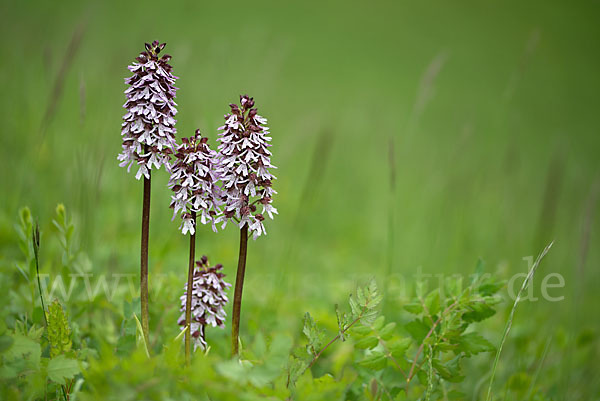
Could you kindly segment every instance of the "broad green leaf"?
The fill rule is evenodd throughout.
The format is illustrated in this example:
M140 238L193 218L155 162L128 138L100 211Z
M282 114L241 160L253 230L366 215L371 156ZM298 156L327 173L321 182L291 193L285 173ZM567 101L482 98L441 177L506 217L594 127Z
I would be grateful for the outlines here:
M494 346L486 339L480 335L474 332L470 332L459 337L458 341L459 345L458 350L465 352L465 354L470 355L477 354L481 352L485 352L494 351Z
M289 383L293 387L298 379L306 370L308 366L308 362L302 359L297 358L290 356L288 367Z
M495 294L505 285L504 281L494 281L490 279L490 280L482 284L478 287L478 292L483 296L490 296Z
M445 285L446 291L449 296L454 298L459 296L461 294L462 290L462 278L463 277L454 275L449 277L445 280Z
M493 308L488 305L484 303L474 303L469 305L470 311L463 314L462 319L467 322L478 322L486 319L494 315L496 312Z
M6 356L9 360L14 359L23 359L28 361L33 369L38 369L39 367L41 355L41 349L40 344L31 339L20 334L18 334L13 337L13 344L6 352Z
M460 361L461 356L459 355L452 359L443 363L437 359L433 359L432 364L435 370L436 370L440 377L449 382L456 383L463 381L465 377L461 372Z
M439 289L434 289L436 290L431 291L426 297L424 301L426 307L428 311L431 316L435 315L439 312L440 308L440 296Z
M421 314L423 311L423 307L421 303L412 303L404 305L404 309L408 311L410 313L417 315Z
M372 326L374 330L378 330L382 329L385 321L385 317L384 316L380 316L376 318L372 325Z
M73 359L67 359L64 355L60 355L55 358L51 359L48 364L47 371L48 377L53 381L60 384L66 384L66 379L72 379L76 374L80 373L79 365L77 361Z
M387 364L387 358L383 353L375 352L368 356L364 359L358 362L359 365L368 369L375 370L380 370L384 368Z
M420 320L415 320L406 324L405 327L406 331L418 342L422 342L427 335L430 329L431 328Z
M364 336L369 334L373 332L373 330L371 326L367 326L360 324L356 325L351 328L352 333L359 336Z
M387 346L390 352L395 359L399 359L403 358L406 352L410 346L412 342L410 338L403 338L387 343Z
M380 330L379 329L379 334L382 339L387 340L393 335L394 330L396 326L396 322L390 322L384 327Z
M365 337L355 342L355 347L361 349L370 349L376 347L379 342L377 338L375 337Z

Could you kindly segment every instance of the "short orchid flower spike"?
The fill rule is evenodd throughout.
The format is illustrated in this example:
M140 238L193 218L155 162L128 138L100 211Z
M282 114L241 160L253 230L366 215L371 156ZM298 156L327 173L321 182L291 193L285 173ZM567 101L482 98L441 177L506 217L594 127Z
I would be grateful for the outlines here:
M170 207L174 209L173 219L179 213L182 219L180 229L185 236L188 232L193 235L196 231L195 218L197 214L202 224L210 224L216 233L216 225L220 220L221 189L217 186L218 176L218 164L217 153L208 146L208 138L202 136L197 129L195 135L189 138L183 138L181 144L177 146L173 162L170 167L171 173L169 186L173 192Z
M121 167L127 167L129 172L132 165L136 164L138 168L136 176L138 180L143 176L147 179L151 178L149 172L153 167L158 169L163 165L168 168L169 155L175 145L176 123L174 117L177 113L176 104L174 100L177 88L173 85L177 77L172 74L172 67L168 63L171 57L166 54L159 58L160 53L164 48L166 44L155 41L150 44L146 43L145 50L137 57L135 62L127 68L134 74L124 81L130 86L125 92L127 100L123 107L128 110L123 118L121 134L123 138L122 151L118 157Z
M225 115L225 124L220 129L218 151L221 165L219 171L221 177L225 203L223 227L228 220L234 220L242 229L246 224L254 239L262 235L267 235L263 222L266 214L271 220L278 210L272 206L272 196L277 193L272 187L272 182L276 177L270 173L270 169L275 169L270 160L271 154L269 150L271 139L266 119L257 114L257 110L254 106L254 99L242 94L240 98L240 105L230 104L231 113ZM257 209L262 206L262 210Z
M208 324L213 327L217 327L224 328L226 315L224 308L228 300L226 291L232 285L224 281L225 275L221 272L222 266L220 263L213 267L209 267L207 256L203 256L200 261L197 261L194 271L191 302L191 322L190 327L191 335L195 350L199 347L206 350L207 344L205 334L205 328ZM185 313L187 293L188 289L186 283L184 295L181 298L181 315L177 323L184 329L187 325Z

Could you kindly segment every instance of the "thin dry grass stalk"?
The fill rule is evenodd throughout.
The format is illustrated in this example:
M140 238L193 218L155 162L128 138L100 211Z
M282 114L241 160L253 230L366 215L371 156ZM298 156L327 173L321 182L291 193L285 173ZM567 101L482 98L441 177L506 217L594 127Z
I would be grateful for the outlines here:
M45 136L46 130L55 113L63 91L65 79L76 55L78 51L85 32L85 25L82 21L76 28L72 35L71 39L68 46L58 73L54 81L53 89L52 89L41 126L42 140Z

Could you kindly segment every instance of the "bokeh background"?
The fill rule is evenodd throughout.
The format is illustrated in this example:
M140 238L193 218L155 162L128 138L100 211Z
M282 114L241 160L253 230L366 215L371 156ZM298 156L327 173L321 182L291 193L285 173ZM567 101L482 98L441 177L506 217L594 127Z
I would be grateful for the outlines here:
M87 254L95 273L138 273L141 183L118 166L125 69L149 40L165 41L178 82L178 136L191 136L197 127L214 143L223 115L242 92L254 96L260 113L268 118L272 134L279 216L266 224L268 236L250 243L242 323L253 330L297 330L305 311L324 317L357 286L373 276L386 288L387 307L392 312L402 304L404 283L418 271L429 274L470 274L481 257L488 271L506 280L528 268L526 260L554 239L555 244L539 270L532 289L538 301L520 305L504 363L527 367L548 338L552 339L544 372L548 374L547 386L556 399L591 399L599 394L598 336L599 268L600 133L597 114L600 106L600 29L597 2L519 1L389 1L249 2L5 1L0 4L2 44L0 116L2 134L0 138L0 262L7 264L18 255L14 229L18 208L27 205L48 233L56 205L63 202L75 220L78 245ZM168 307L152 311L153 326L163 315L176 320L179 289L185 280L187 242L171 219L165 170L153 175L151 222L151 297ZM223 264L232 282L235 275L238 232L232 226L217 234L203 228L198 237L198 251ZM566 286L550 290L561 302L549 302L541 297L541 282L548 273L561 273ZM497 344L507 314L505 310L485 324L487 336ZM587 343L582 359L574 349ZM177 334L176 325L161 329Z

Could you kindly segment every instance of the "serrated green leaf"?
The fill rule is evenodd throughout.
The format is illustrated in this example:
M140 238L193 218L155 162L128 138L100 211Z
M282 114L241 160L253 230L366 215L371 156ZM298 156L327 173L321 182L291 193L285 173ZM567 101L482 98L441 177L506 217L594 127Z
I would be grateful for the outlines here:
M296 358L290 356L288 367L288 371L289 385L294 388L296 382L301 375L305 372L308 366L308 362L302 359Z
M363 288L359 287L358 287L356 291L356 298L359 305L364 306L366 303L366 298L364 294Z
M449 382L456 383L463 381L465 377L461 372L460 361L461 356L457 356L451 360L443 363L437 359L433 359L432 362L433 367L436 371L440 377Z
M396 322L390 322L384 327L380 330L379 329L379 334L382 339L387 340L393 335L394 330L396 326Z
M353 316L359 316L362 311L362 309L359 304L352 295L351 297L350 295L349 302L351 309L351 311Z
M412 303L404 305L404 309L408 311L410 313L417 315L421 314L423 311L423 307L421 303Z
M376 337L365 337L355 342L355 347L359 349L369 349L373 348L378 345L379 341Z
M482 336L475 332L471 332L458 337L458 349L468 355L477 354L481 352L485 352L494 351L495 347L486 339Z
M478 286L478 292L483 296L490 296L495 294L504 286L504 282L502 281L495 282L495 281L490 280Z
M358 336L365 336L371 334L373 331L372 327L360 324L352 327L352 333Z
M383 328L385 321L385 317L383 316L378 316L374 321L372 325L372 328L377 331Z
M406 352L410 346L412 342L410 338L403 338L387 343L387 346L391 354L395 359L399 359L403 358Z
M60 355L55 358L51 359L49 363L48 362L47 372L49 379L57 383L62 384L66 384L66 379L72 379L76 374L80 373L79 365L77 361L73 359L67 359L64 355Z
M307 337L308 341L307 350L311 355L315 355L317 351L321 346L321 333L311 315L307 312L305 315L304 319L303 334Z
M358 362L359 365L365 368L373 370L380 370L384 368L387 364L387 358L383 353L375 352Z
M451 297L455 298L459 296L461 294L462 290L462 277L458 276L451 276L446 279L445 283L446 293Z
M375 321L377 317L378 313L376 310L369 310L365 312L364 312L360 320L361 323L365 325L372 325Z
M406 330L418 343L423 342L423 340L427 335L430 329L431 328L420 320L413 320L405 325Z
M33 369L38 369L40 364L41 350L40 344L25 336L17 333L13 338L13 344L6 352L6 356L8 360L19 359L27 360Z
M486 304L482 303L474 303L469 306L471 310L467 312L462 315L462 319L467 322L478 322L486 319L494 315L496 312L493 308Z
M440 296L439 289L434 289L436 290L431 291L425 298L424 302L428 312L432 316L438 313L440 309Z

